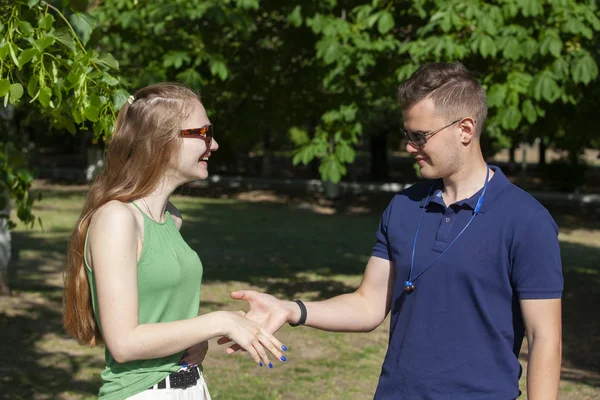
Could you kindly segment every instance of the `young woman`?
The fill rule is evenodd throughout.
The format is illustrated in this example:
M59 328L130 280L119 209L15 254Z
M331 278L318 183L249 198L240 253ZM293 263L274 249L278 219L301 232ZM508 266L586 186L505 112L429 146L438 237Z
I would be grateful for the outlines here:
M92 346L102 340L106 345L106 367L102 373L103 384L98 397L103 400L138 399L210 399L199 364L206 350L205 340L225 336L243 347L258 365L272 367L266 351L285 362L281 350L287 350L276 338L240 313L219 311L198 316L201 282L203 267L197 254L188 246L179 233L183 217L168 199L175 189L184 183L208 178L208 159L219 146L213 138L212 127L198 96L191 90L176 84L163 83L146 87L134 94L119 112L114 133L106 153L104 169L91 186L80 218L71 237L65 280L65 299L64 322L67 332L82 342Z

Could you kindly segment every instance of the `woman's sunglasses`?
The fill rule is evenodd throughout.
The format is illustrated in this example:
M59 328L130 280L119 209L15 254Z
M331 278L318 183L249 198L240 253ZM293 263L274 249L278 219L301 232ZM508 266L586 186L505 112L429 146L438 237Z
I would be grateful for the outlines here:
M203 139L206 144L207 151L209 151L212 143L213 137L213 125L205 125L204 127L198 128L185 129L181 130L180 135L185 138L194 138Z

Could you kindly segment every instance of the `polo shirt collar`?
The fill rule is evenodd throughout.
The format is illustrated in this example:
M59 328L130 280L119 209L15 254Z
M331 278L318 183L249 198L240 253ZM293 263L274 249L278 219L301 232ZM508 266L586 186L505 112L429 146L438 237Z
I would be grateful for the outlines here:
M488 184L480 212L484 213L488 210L491 203L503 189L507 187L510 183L499 167L489 165L494 174ZM431 195L423 199L420 203L419 207L427 207L432 203L447 207L442 198L443 181L440 178L433 183ZM469 198L455 203L460 207L466 206L474 210L478 200L483 190L483 186L479 191Z

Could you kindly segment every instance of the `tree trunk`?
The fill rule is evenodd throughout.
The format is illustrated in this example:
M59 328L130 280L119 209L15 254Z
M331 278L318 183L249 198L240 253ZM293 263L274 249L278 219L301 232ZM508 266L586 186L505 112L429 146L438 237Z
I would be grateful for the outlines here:
M568 150L568 154L570 165L574 167L578 165L579 165L579 149L572 148Z
M8 224L8 219L4 218L0 218L0 296L5 296L10 294L10 291L8 283L8 268L11 257L11 236ZM9 215L10 211L10 200L7 191L2 191L0 194L6 202L5 208L0 212L3 214Z
M370 136L371 172L370 170L371 179L377 181L383 181L389 178L389 168L387 154L387 133L383 132L379 134Z
M517 142L513 140L511 144L511 146L509 150L509 160L510 164L515 164L516 162L516 151L518 147L518 143Z
M539 163L537 163L541 166L545 166L546 164L546 144L543 138L540 138L539 143L539 148L538 146L539 152Z
M528 167L527 150L528 142L527 138L527 134L525 134L521 143L522 154L521 167L521 185L526 187L527 183L527 165Z
M270 131L268 127L264 132L263 139L263 152L261 168L261 173L263 178L271 177L272 173L272 155L270 149Z

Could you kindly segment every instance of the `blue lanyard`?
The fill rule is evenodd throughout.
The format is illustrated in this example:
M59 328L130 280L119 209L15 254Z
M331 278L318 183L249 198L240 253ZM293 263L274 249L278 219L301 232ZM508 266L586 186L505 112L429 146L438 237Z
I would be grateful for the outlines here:
M432 193L435 184L431 186L426 199L418 222L413 245L410 270L408 280L404 282L404 288L405 292L409 293L415 290L414 282L427 270L439 260L452 246L468 227L479 212L481 208L488 183L490 167L486 165L487 167L486 178L482 192L477 202L472 216L466 225L448 246L436 259L413 278L413 274L414 260L417 240L420 228L421 221L425 211L425 208Z

